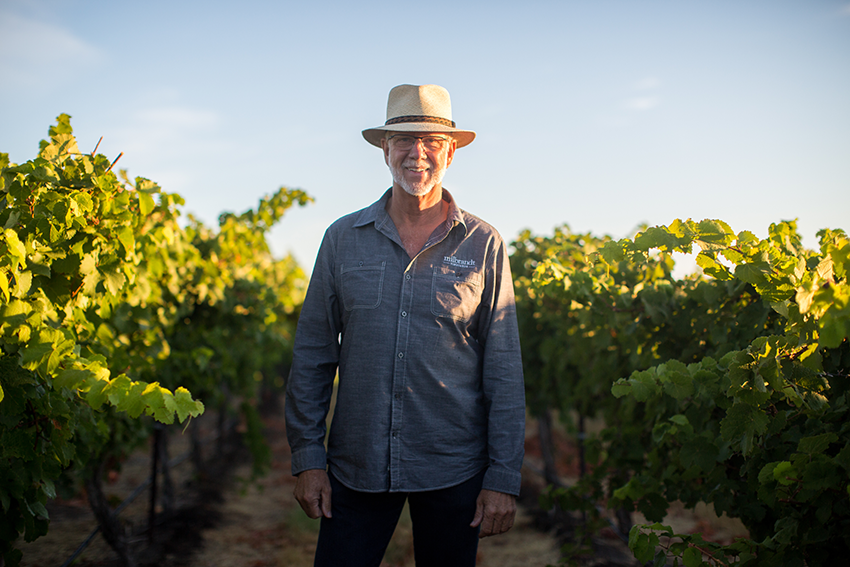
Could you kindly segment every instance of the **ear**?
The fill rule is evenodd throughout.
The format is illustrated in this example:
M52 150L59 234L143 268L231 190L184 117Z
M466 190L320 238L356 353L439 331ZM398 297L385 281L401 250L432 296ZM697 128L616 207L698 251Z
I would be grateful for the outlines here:
M453 156L457 147L457 139L451 138L448 148L446 167L450 165L453 159Z
M385 162L389 167L389 147L388 142L386 137L382 137L384 138L381 138L381 146L384 154Z

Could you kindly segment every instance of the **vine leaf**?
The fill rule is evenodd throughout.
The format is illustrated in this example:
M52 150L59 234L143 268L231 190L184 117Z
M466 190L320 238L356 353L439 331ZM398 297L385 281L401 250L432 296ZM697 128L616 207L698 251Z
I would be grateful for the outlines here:
M747 454L752 450L754 437L765 432L769 423L769 417L758 408L744 403L738 403L731 406L721 423L721 434L723 439L731 443L740 445L742 453Z

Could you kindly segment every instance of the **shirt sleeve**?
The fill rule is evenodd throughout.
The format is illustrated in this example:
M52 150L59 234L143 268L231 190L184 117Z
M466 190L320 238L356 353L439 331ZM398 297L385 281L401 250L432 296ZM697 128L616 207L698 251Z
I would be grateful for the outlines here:
M299 318L296 331L292 364L286 387L285 415L287 436L292 453L291 464L292 475L296 475L308 469L325 469L327 462L325 444L326 420L330 405L334 379L337 371L340 349L339 338L341 326L335 282L333 241L328 230L323 238Z
M524 453L525 421L525 397L515 299L508 255L505 243L499 237L488 261L485 276L485 295L482 299L487 308L482 314L482 325L478 341L484 345L482 381L488 418L488 444L489 466L484 479L483 488L518 496L521 483L521 470Z

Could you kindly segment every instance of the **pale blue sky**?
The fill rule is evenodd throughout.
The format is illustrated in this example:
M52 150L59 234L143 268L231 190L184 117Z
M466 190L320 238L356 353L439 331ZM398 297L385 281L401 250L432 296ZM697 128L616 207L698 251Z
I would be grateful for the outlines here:
M360 130L383 123L388 89L399 83L438 83L450 89L457 126L478 131L476 142L458 152L444 182L462 207L495 225L508 241L526 227L544 235L563 222L576 230L627 237L639 223L667 224L676 218L719 218L764 237L771 222L797 217L807 245L814 246L818 228L850 228L850 3L846 0L692 0L517 2L349 2L0 0L0 149L18 163L33 157L58 113L69 113L82 149L92 149L102 135L100 151L111 157L124 153L118 165L186 198L186 208L212 225L223 210L241 212L282 185L304 189L317 199L312 206L291 212L271 237L276 253L291 250L309 272L325 227L338 217L374 202L391 182L380 152L363 141Z

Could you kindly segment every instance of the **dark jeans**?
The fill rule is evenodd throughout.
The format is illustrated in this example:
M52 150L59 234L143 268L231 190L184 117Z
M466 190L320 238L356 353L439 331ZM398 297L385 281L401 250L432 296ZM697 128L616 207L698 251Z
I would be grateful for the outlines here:
M481 489L484 475L484 470L471 479L457 486L434 491L405 493L364 493L347 488L330 475L332 494L332 519L322 518L314 567L379 567L407 499L409 504L414 540L414 554L417 567L473 567L476 562L479 529L468 526L474 517L477 498Z

